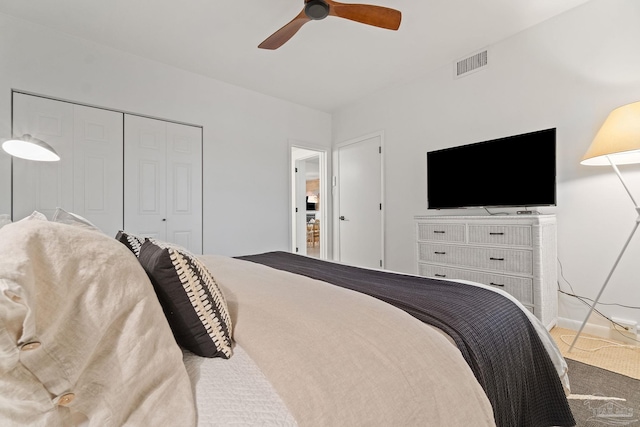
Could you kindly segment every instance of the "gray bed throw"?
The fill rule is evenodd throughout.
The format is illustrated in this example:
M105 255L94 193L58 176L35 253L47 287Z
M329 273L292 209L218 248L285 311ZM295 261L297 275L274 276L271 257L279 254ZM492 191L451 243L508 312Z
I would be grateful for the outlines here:
M420 320L442 330L453 339L492 404L496 424L500 427L530 427L575 426L575 422L569 406L560 380L552 362L533 326L520 308L507 298L490 290L454 282L353 267L284 252L270 252L236 258L253 262L326 282L375 297L405 311Z

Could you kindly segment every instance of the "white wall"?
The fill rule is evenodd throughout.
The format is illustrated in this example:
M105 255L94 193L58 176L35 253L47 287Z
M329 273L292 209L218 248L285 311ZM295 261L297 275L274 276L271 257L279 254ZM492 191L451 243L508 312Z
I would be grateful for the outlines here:
M564 276L577 293L594 299L629 233L637 216L627 195L610 168L589 167L578 164L596 132L612 108L640 99L640 56L637 49L640 36L640 3L636 0L593 0L584 5L489 47L489 68L459 79L453 79L453 64L447 64L415 82L370 96L356 104L345 107L333 115L333 140L337 143L379 130L385 131L386 254L387 269L416 273L413 215L421 214L461 214L457 211L426 212L426 151L553 127L557 128L557 155L558 207L537 209L545 213L556 213L558 223L558 252ZM640 233L637 233L601 301L640 306ZM559 316L581 322L589 309L573 298L561 297ZM603 313L640 322L640 311L614 306L601 306ZM640 201L640 165L620 168ZM471 209L464 214L484 214L485 210ZM562 279L562 289L571 290Z
M11 137L11 88L66 100L172 120L202 125L204 142L204 252L231 255L247 254L271 250L288 250L290 244L289 209L289 139L302 140L329 149L331 145L331 118L328 114L263 95L46 29L37 25L0 14L0 138ZM0 213L10 212L10 160L3 152L0 156Z

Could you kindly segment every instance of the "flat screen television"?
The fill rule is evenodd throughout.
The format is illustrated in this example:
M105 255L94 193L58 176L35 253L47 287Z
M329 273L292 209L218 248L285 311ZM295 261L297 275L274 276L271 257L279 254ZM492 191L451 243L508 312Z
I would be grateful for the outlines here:
M556 206L556 128L543 130L439 150L427 152L427 187L428 209L447 209L477 207L515 207Z

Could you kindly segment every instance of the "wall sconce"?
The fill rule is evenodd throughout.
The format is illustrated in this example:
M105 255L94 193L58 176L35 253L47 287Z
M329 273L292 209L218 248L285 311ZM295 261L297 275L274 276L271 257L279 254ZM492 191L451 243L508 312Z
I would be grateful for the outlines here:
M60 157L50 145L43 141L28 134L24 134L21 138L11 139L4 141L2 145L3 150L12 156L28 160L39 161L59 161Z

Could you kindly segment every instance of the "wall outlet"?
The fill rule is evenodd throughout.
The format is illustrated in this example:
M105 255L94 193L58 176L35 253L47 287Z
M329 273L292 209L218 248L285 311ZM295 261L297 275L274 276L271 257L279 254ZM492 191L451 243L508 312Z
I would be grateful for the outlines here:
M626 336L630 337L635 338L638 332L638 322L634 321L612 317L611 320L616 323L610 323L610 328L619 332Z

